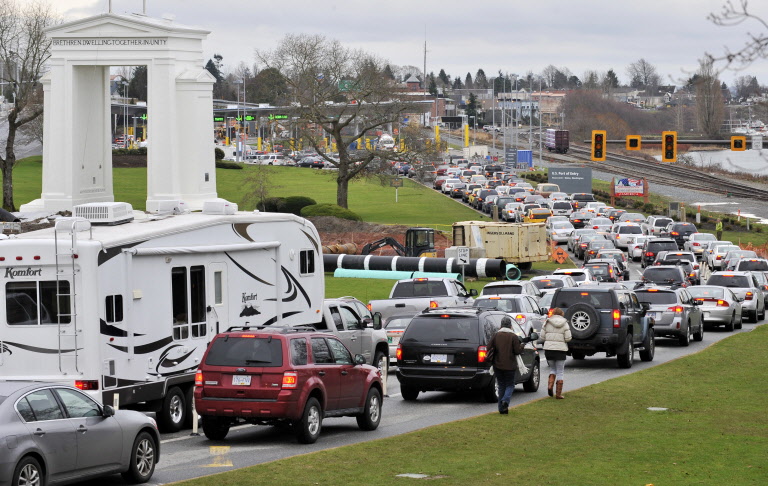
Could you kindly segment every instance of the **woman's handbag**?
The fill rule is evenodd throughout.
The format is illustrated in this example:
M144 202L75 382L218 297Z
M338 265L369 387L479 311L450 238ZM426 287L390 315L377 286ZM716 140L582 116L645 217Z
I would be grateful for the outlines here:
M525 365L521 355L516 355L517 363L518 367L518 371L520 375L524 375L528 373L529 372L529 368Z

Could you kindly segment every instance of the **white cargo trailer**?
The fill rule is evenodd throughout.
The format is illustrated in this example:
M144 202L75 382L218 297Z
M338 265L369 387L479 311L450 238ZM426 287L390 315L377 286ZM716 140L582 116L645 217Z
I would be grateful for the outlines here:
M96 203L75 207L75 213L88 217L58 218L55 227L16 235L0 241L0 275L3 279L0 300L0 378L44 380L72 384L111 405L157 411L161 427L172 432L191 422L193 377L206 347L216 333L231 326L294 325L312 324L320 319L324 295L324 268L319 264L320 238L311 222L291 214L235 212L235 206L220 200L204 205L203 212L160 216L134 212L125 203Z

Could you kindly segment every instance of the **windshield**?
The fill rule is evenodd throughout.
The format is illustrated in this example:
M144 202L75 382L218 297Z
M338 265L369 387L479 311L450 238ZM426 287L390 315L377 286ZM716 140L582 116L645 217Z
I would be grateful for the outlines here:
M639 301L648 303L652 305L671 304L677 304L677 299L676 294L673 292L639 291L638 290L637 295Z

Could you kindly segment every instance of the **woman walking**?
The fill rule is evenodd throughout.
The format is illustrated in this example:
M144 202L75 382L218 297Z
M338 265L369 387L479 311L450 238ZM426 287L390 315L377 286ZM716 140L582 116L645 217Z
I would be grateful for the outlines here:
M555 399L563 399L562 393L564 376L564 365L568 348L567 344L572 338L570 328L565 318L562 309L558 308L552 308L550 317L547 320L542 329L538 342L544 344L543 348L545 352L545 356L550 370L550 374L548 380L548 393L550 397L553 396L553 387L556 385Z

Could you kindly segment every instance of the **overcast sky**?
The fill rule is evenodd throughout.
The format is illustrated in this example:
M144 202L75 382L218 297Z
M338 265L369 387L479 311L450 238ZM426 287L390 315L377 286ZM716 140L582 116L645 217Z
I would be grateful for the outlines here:
M749 32L766 34L766 29L754 21L731 27L716 26L706 18L712 12L720 12L726 0L539 0L535 1L505 0L486 1L432 0L373 2L357 0L293 0L271 1L247 0L146 0L148 15L155 17L172 14L178 23L212 31L204 45L206 60L216 53L222 54L225 69L233 69L241 60L251 65L255 62L254 48L271 49L287 33L321 34L339 40L345 45L374 53L396 65L423 66L425 37L427 44L427 71L437 74L442 67L452 77L475 73L481 67L489 78L500 71L522 75L530 70L538 74L549 64L568 69L580 78L586 70L604 71L613 68L623 85L628 82L627 65L643 57L657 67L664 83L678 83L692 74L705 53L722 54L726 45L735 50L743 45ZM66 21L108 12L109 0L50 0ZM768 60L761 60L742 72L725 71L720 78L731 86L735 77L747 74L754 75L762 85L768 85ZM143 0L113 0L113 12L118 13L141 12ZM768 0L753 0L749 5L750 11L768 21Z

